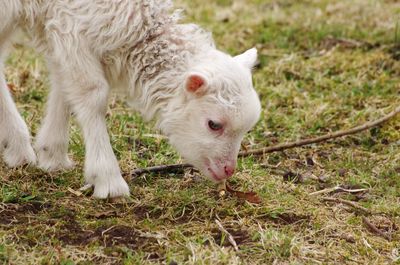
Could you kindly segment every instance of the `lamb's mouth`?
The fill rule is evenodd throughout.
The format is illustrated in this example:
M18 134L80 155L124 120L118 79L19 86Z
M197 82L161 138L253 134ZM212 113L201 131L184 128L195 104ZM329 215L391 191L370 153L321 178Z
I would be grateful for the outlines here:
M224 180L224 178L219 177L209 166L207 169L211 174L212 179L217 182L220 182Z

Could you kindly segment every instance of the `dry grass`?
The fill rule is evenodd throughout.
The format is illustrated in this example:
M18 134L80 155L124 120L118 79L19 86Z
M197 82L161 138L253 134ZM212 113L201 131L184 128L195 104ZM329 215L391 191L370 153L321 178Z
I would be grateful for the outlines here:
M250 157L239 160L239 172L233 179L233 184L245 190L256 190L263 199L262 205L252 205L231 197L219 198L215 187L190 171L179 174L157 175L148 174L131 180L132 199L124 202L97 201L75 192L82 184L83 147L79 129L73 123L71 131L70 152L77 163L76 169L67 172L49 173L26 167L10 170L0 163L0 262L7 264L241 264L297 264L301 263L342 264L400 264L400 120L398 116L383 126L353 136L303 148L298 148L257 158ZM387 0L305 0L297 1L237 0L199 1L179 0L177 4L187 10L187 21L194 21L213 31L218 47L235 54L256 45L260 53L260 65L255 72L254 81L263 103L263 116L255 129L246 137L244 143L250 149L317 135L353 126L379 117L399 105L400 87L400 32L396 33L396 25L399 20L400 3ZM114 150L125 173L142 166L180 162L179 157L163 139L117 99L110 104L108 121ZM16 89L15 96L18 106L34 135L40 123L48 86L46 70L42 58L24 46L18 46L8 60L7 79ZM369 190L353 194L342 192L309 195L316 191L339 185L347 189L364 188ZM339 201L322 201L324 196L353 201L372 213L367 214ZM370 230L362 220L363 215L380 230L391 236L389 241ZM236 242L240 251L235 251L227 236L215 223L217 218Z

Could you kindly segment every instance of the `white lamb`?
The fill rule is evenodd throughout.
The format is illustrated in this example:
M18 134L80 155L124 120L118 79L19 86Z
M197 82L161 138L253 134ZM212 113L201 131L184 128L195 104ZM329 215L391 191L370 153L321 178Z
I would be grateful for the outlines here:
M11 41L11 35L18 27L29 35L35 48L44 54L50 71L52 88L49 96L46 115L36 140L35 148L39 167L48 170L58 170L72 167L73 163L67 156L69 117L74 114L82 129L86 147L85 170L85 182L94 186L94 197L101 198L129 195L129 187L122 177L118 163L111 147L105 121L108 96L111 88L119 87L125 92L133 108L141 113L146 120L156 119L158 128L168 137L170 142L188 162L197 167L204 175L217 182L232 176L243 135L254 126L260 115L260 101L252 85L251 70L257 60L257 50L251 49L240 55L232 57L216 49L209 34L193 24L178 24L179 12L171 13L171 1L158 0L8 0L0 2L0 58L4 60L6 47ZM27 163L36 163L36 156L30 142L30 136L27 126L19 114L6 85L2 64L0 60L0 141L4 159L8 166L14 167Z

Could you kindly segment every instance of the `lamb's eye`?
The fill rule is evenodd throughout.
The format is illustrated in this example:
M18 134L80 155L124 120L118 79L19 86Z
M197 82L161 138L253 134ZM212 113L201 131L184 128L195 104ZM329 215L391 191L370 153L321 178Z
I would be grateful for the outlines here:
M208 124L209 128L214 131L217 131L222 129L223 127L224 126L220 123L210 120L209 119Z

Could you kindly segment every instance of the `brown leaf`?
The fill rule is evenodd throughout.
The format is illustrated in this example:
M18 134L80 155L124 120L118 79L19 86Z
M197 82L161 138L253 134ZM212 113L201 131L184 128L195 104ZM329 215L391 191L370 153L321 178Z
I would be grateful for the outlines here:
M245 200L251 203L259 204L263 201L261 199L256 192L244 192L235 190L228 185L228 183L226 183L226 190L233 195L237 197Z
M7 85L9 89L12 93L15 93L17 90L15 85L11 83L8 83Z

